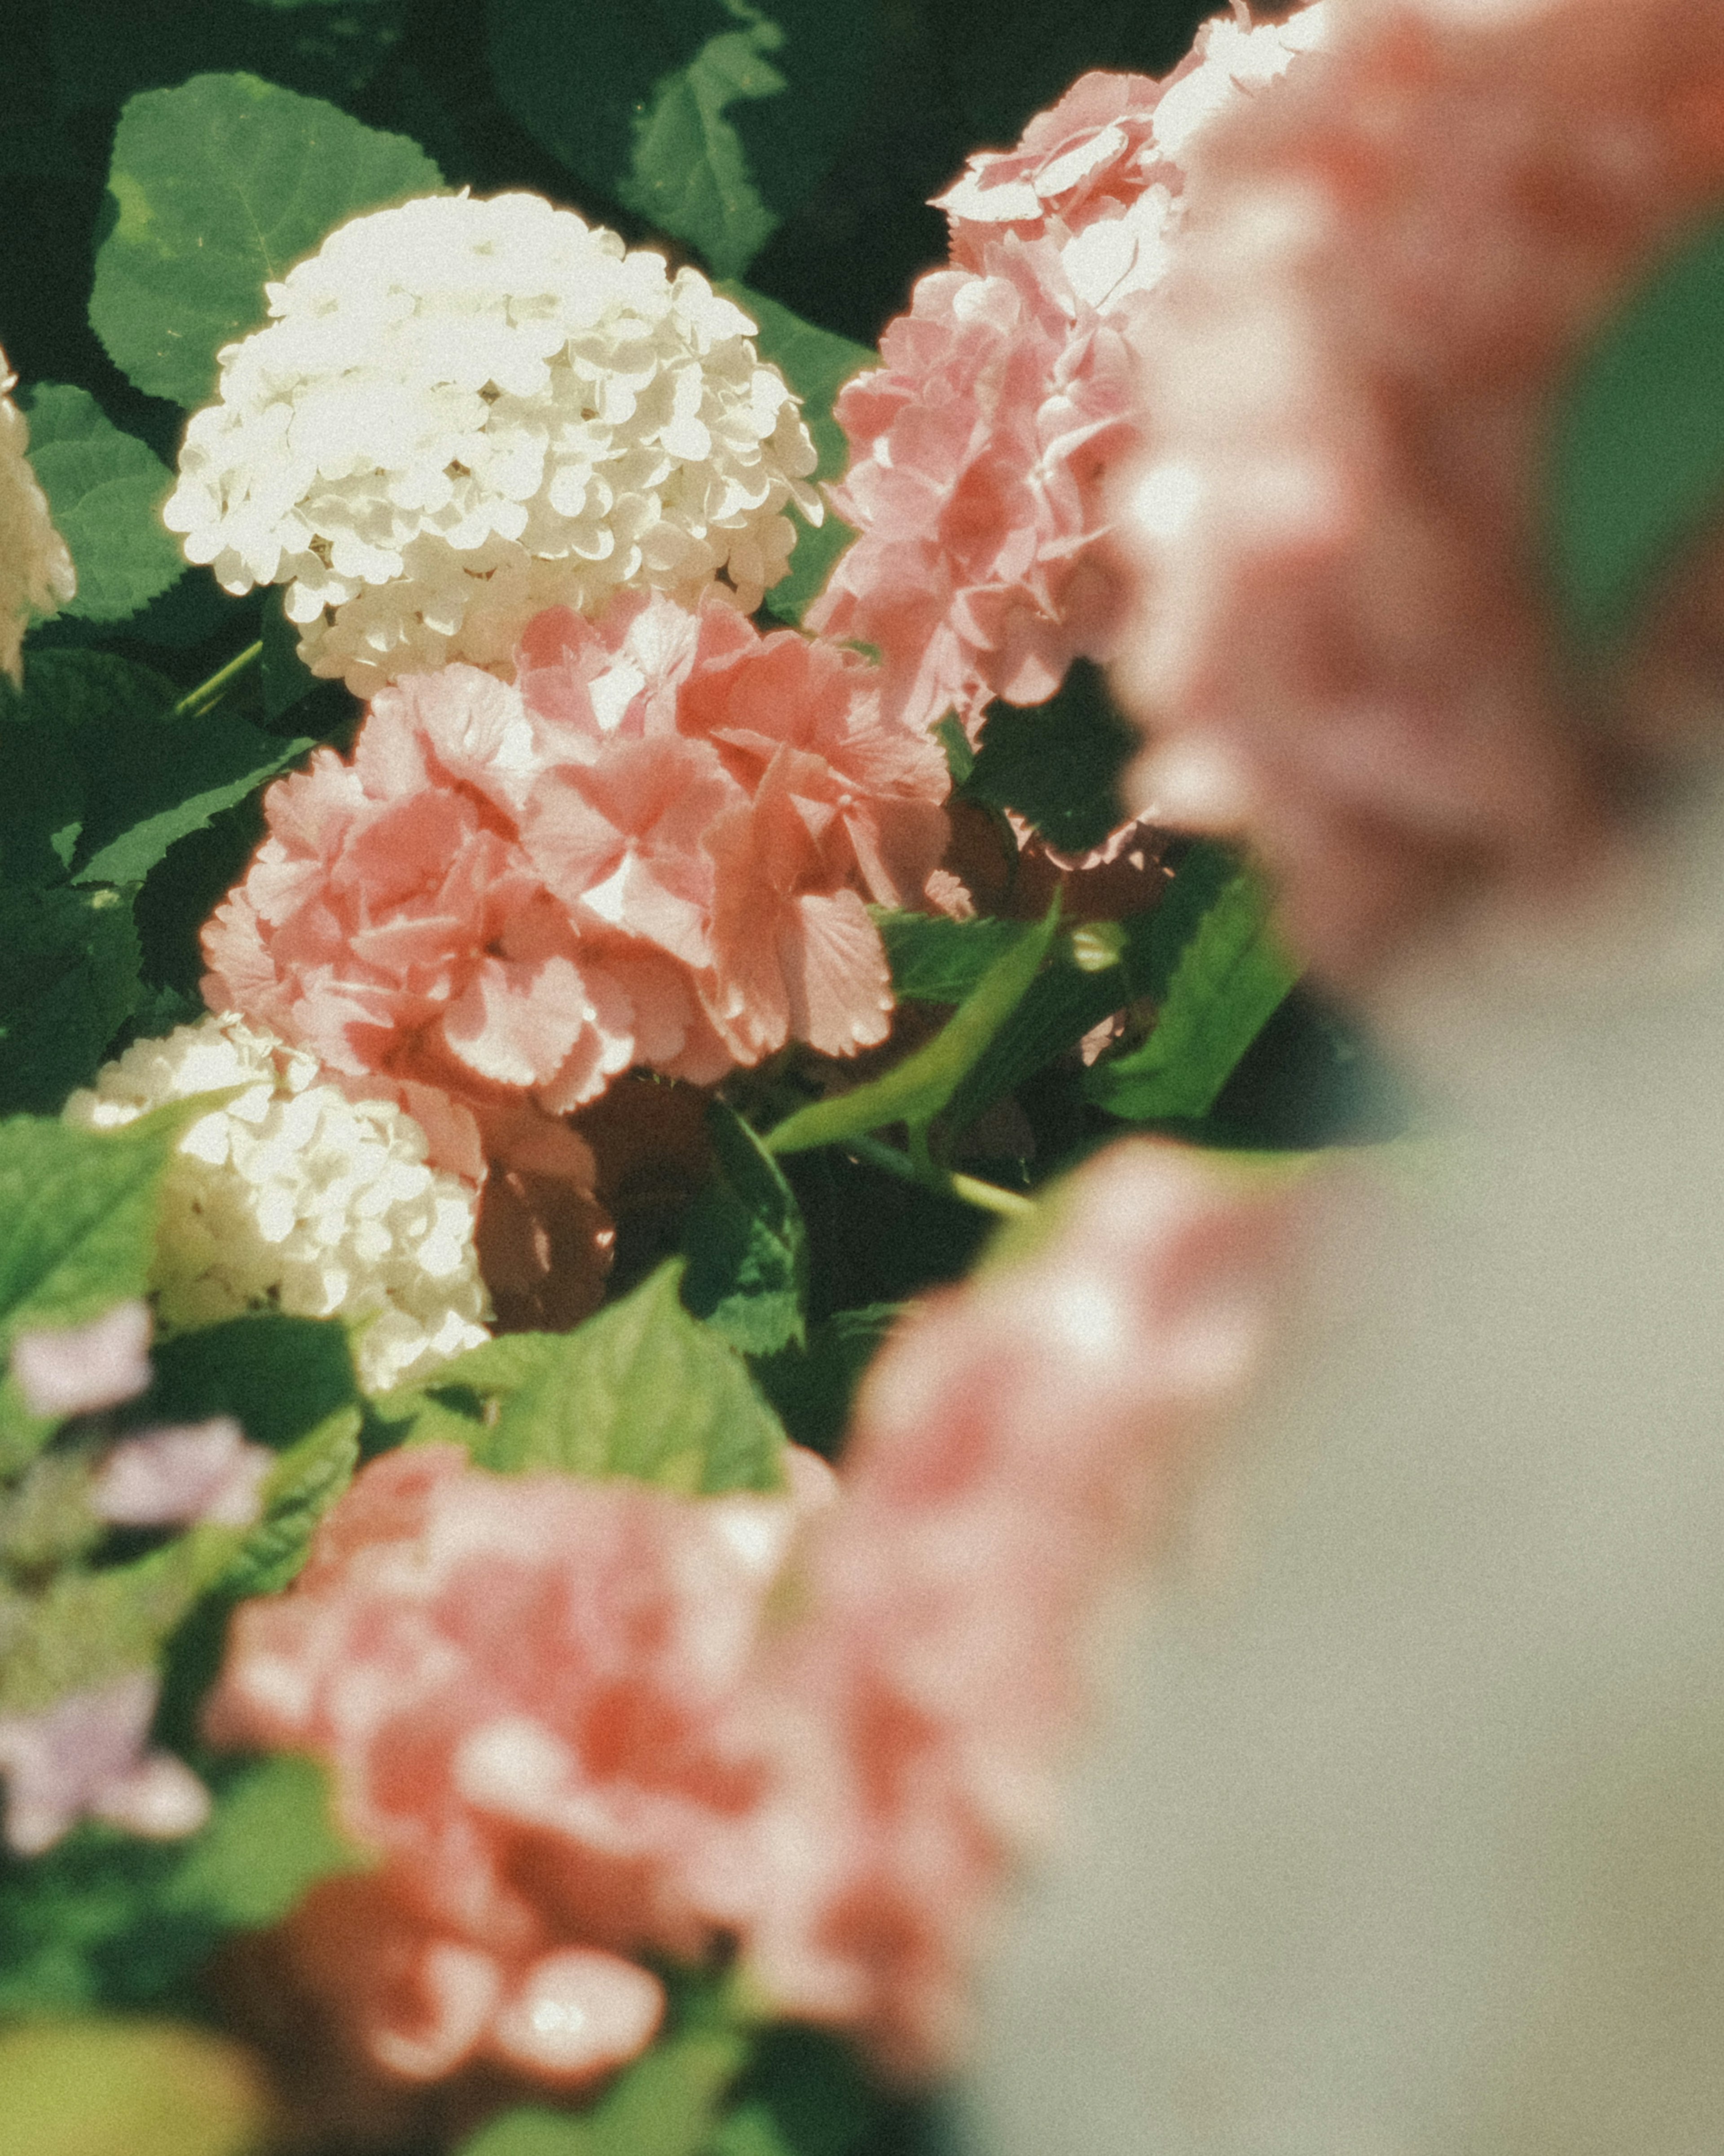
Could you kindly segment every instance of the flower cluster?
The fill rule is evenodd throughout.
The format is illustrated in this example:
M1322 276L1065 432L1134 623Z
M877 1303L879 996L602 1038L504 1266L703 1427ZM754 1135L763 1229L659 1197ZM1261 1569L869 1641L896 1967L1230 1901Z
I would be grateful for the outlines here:
M380 1871L319 1887L285 1934L301 1983L341 2003L375 2061L397 2076L432 2080L485 2056L548 2081L578 2083L641 2049L656 2026L661 1997L634 1957L700 1955L726 1935L736 1940L751 1981L780 2011L854 2030L890 2071L914 2076L950 2063L977 1940L1006 1871L1046 1823L1049 1775L1069 1735L1097 1610L1135 1549L1168 1459L1249 1380L1270 1322L1287 1232L1285 1194L1160 1145L1118 1147L1075 1179L1052 1238L1026 1261L936 1298L888 1346L866 1386L835 1501L829 1472L792 1448L788 1496L685 1499L628 1483L474 1471L457 1448L429 1444L372 1462L324 1520L306 1569L286 1596L242 1609L209 1726L218 1741L305 1748L330 1763L346 1829L384 1857Z
M307 665L365 696L397 676L461 657L487 667L505 663L526 620L553 603L593 611L619 588L665 589L690 601L715 583L746 613L785 571L793 536L787 502L818 521L820 504L806 483L817 456L782 375L757 357L750 320L690 267L670 275L664 260L530 194L429 197L348 221L269 292L272 325L221 352L221 401L192 418L166 521L230 592L281 583Z
M1716 567L1638 690L1566 677L1548 617L1537 516L1549 426L1571 363L1652 259L1724 191L1724 40L1707 0L1665 0L1628 12L1600 0L1476 8L1444 0L1331 0L1328 48L1244 116L1219 120L1193 149L1188 223L1160 314L1139 336L1147 450L1124 522L1140 585L1118 684L1160 742L1136 785L1138 802L1172 822L1251 831L1280 874L1294 939L1335 977L1354 979L1446 896L1520 882L1549 883L1598 850L1601 729L1575 716L1604 701L1617 721L1716 711L1721 650Z
M350 1098L321 1074L316 1060L230 1013L134 1045L66 1104L65 1120L90 1129L116 1128L167 1101L234 1088L244 1089L188 1127L163 1185L152 1287L162 1319L176 1326L201 1325L265 1306L300 1316L343 1317L354 1329L355 1363L366 1385L382 1391L485 1339L485 1298L474 1245L475 1197L469 1186L428 1164L426 1135L393 1101Z
M209 1815L209 1793L181 1759L146 1743L161 1686L154 1669L133 1667L65 1689L61 1658L54 1655L10 1658L11 1711L0 1714L0 1775L6 1781L5 1842L18 1855L39 1855L88 1815L148 1837L176 1838L195 1831ZM126 1435L106 1446L93 1474L75 1450L67 1462L79 1508L96 1534L105 1526L249 1527L258 1517L275 1455L249 1442L230 1416L193 1425L155 1427ZM126 1301L81 1327L25 1331L13 1342L8 1370L26 1410L44 1420L71 1419L83 1450L102 1434L91 1419L139 1396L150 1384L151 1312L143 1301ZM0 1599L8 1650L54 1598L36 1582L22 1595L8 1584ZM56 1481L52 1454L0 1497L0 1527L10 1505L29 1512L33 1482ZM79 1645L101 1660L101 1649L88 1639ZM18 1553L5 1533L8 1558Z
M975 1962L1006 1874L1045 1835L1100 1618L1132 1560L1180 1453L1248 1387L1272 1334L1296 1229L1293 1194L1163 1144L1137 1142L1113 1147L1072 1179L1050 1235L1029 1257L931 1298L889 1341L865 1381L842 1463L843 1498L813 1539L801 1620L772 1644L760 1687L775 1775L757 1817L758 1892L747 1944L752 1975L787 2012L856 2028L885 2066L914 2076L950 2066L958 2049Z
M761 1763L740 1748L726 1727L767 1603L803 1514L829 1496L830 1475L812 1455L792 1454L789 1493L684 1500L632 1483L536 1474L503 1478L471 1468L459 1447L436 1445L387 1455L367 1467L320 1528L307 1567L288 1596L242 1609L209 1724L219 1741L308 1749L331 1763L343 1826L384 1859L377 1871L317 1887L289 1928L290 1949L305 1980L346 2003L350 2023L377 2065L407 2079L434 2080L482 2056L556 2084L577 2085L635 2055L651 2040L664 2008L661 1985L635 1958L648 1952L695 1957L736 1915L741 1871L731 1845L759 1797Z
M921 727L955 710L972 732L992 697L1033 705L1053 695L1074 657L1106 658L1116 639L1117 592L1102 548L1111 516L1106 483L1130 444L1137 384L1125 334L1166 272L1181 216L1184 158L1218 114L1279 74L1321 37L1321 10L1312 6L1285 24L1252 28L1224 19L1205 27L1188 59L1166 80L1091 73L1030 124L1015 151L981 155L938 203L951 219L952 266L920 280L909 313L889 326L881 343L884 368L854 378L834 406L853 448L849 471L831 499L859 532L808 619L817 629L873 644L883 656L891 706Z
M0 669L16 684L22 683L22 639L31 618L52 614L76 595L76 577L69 551L51 522L49 506L28 460L28 425L9 393L18 382L0 350Z
M461 665L406 680L377 698L348 763L327 750L264 797L271 836L206 931L207 998L272 1026L341 1073L433 1087L485 1111L529 1099L554 1116L592 1099L632 1063L704 1082L798 1038L839 1055L884 1039L890 1007L890 971L861 894L890 906L914 901L936 865L945 840L946 767L936 746L882 716L874 673L858 655L783 631L763 636L731 608L710 598L692 613L662 595L623 594L597 625L564 608L538 617L517 650L514 685Z

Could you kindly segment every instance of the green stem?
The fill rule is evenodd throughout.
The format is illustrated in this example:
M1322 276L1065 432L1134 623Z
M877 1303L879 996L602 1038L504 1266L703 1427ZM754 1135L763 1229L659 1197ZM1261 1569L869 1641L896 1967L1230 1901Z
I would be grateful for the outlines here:
M1035 1201L1027 1196L970 1176L943 1171L929 1160L922 1166L900 1149L866 1137L854 1137L843 1141L844 1147L859 1160L903 1180L1004 1218L1020 1218L1036 1211Z
M172 707L175 718L193 718L203 715L219 701L234 681L261 660L264 647L260 640L246 648L210 677L187 693Z

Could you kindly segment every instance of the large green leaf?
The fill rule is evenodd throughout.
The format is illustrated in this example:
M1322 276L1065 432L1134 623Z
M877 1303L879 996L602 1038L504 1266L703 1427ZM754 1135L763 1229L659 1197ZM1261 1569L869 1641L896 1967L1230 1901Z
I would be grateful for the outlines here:
M1299 973L1270 925L1273 899L1260 880L1248 869L1239 869L1225 881L1203 912L1178 956L1148 1040L1136 1051L1096 1065L1086 1077L1085 1092L1109 1112L1136 1121L1196 1116L1206 1112L1245 1052L1296 983ZM1175 907L1164 925L1170 936L1179 925L1180 911ZM1180 884L1178 877L1164 909L1172 908Z
M815 479L823 483L841 478L848 463L849 442L831 410L839 389L859 372L879 365L878 353L813 324L765 295L731 280L720 288L757 321L758 351L782 372L799 398L819 458ZM798 533L789 574L767 595L767 608L782 621L799 622L806 608L823 590L834 563L854 536L854 530L828 510L821 526L813 527L793 507L789 513Z
M707 2148L724 2093L747 2058L749 2040L740 2030L697 2026L661 2040L614 2082L596 2104L578 2117L531 2106L504 2114L464 2145L459 2156L699 2156Z
M875 908L870 911L886 950L895 998L957 1004L977 985L988 969L1022 934L1020 923L984 917L967 920Z
M73 1088L93 1077L105 1050L139 995L140 949L129 895L112 889L36 888L0 883L0 1112L57 1111Z
M331 1820L328 1786L321 1767L310 1759L285 1755L249 1764L226 1779L208 1825L188 1845L156 1897L158 1909L197 1914L215 1929L249 1928L271 1925L288 1915L310 1887L327 1876L367 1869L374 1860L345 1840Z
M153 1352L154 1383L130 1417L140 1424L192 1423L228 1414L239 1419L251 1440L285 1452L343 1409L362 1404L346 1328L341 1322L264 1312L224 1321L159 1341Z
M900 1122L916 1137L925 1133L1029 989L1049 949L1057 926L1058 901L1044 921L1025 927L1008 950L995 960L939 1034L879 1079L794 1112L768 1133L765 1143L773 1154L785 1155L859 1137Z
M875 0L647 0L624 10L605 0L490 0L486 20L493 74L501 98L529 132L587 183L700 251L718 275L738 275L834 160L875 57L879 28Z
M323 100L302 96L244 73L198 74L178 88L140 93L126 104L115 136L108 186L116 218L97 254L90 319L113 361L138 388L192 408L208 402L215 388L218 348L264 323L266 280L278 280L336 226L362 213L442 187L439 168L408 139L370 129Z
M27 1862L0 1856L0 2015L63 2014L104 2006L160 2009L187 1983L224 1933L277 1922L319 1878L361 1868L371 1861L343 1840L331 1823L323 1774L312 1762L285 1755L255 1763L215 1762L204 1767L215 1802L208 1825L184 1842L151 1843L94 1823L80 1828L48 1854Z
M1655 579L1688 539L1724 507L1724 220L1715 219L1662 263L1583 356L1555 410L1546 480L1543 522L1555 593L1571 634L1584 646L1622 634Z
M691 1209L683 1237L687 1261L682 1287L684 1304L745 1354L770 1353L804 1337L803 1307L806 1281L806 1235L798 1204L781 1170L747 1124L716 1099L707 1111L717 1173Z
M998 808L1014 808L1052 845L1065 852L1082 852L1098 844L1126 818L1119 792L1120 773L1142 745L1139 735L1112 706L1101 670L1084 659L1073 661L1059 693L1048 702L1029 708L995 702L984 721L976 756L963 789L968 797Z
M86 1132L50 1121L21 1116L0 1124L0 1351L8 1352L18 1331L34 1327L69 1327L85 1323L146 1291L155 1241L157 1190L192 1109L177 1103L112 1132Z
M313 745L309 739L282 740L259 732L223 706L192 717L175 712L172 688L161 676L109 653L80 650L45 652L32 657L22 697L9 698L0 732L0 859L14 876L49 877L56 863L80 883L140 884L173 844L244 799Z
M686 1492L779 1487L783 1432L734 1350L680 1301L682 1262L673 1261L570 1333L521 1333L497 1339L454 1359L419 1385L384 1396L371 1404L389 1443L455 1440L467 1445L480 1465L503 1471L549 1467L598 1476L623 1475Z
M21 399L29 421L29 459L49 502L53 521L71 551L77 575L77 594L62 612L99 624L126 620L178 581L187 566L177 542L161 521L159 511L172 485L172 473L146 444L114 426L90 393L73 385L40 384Z

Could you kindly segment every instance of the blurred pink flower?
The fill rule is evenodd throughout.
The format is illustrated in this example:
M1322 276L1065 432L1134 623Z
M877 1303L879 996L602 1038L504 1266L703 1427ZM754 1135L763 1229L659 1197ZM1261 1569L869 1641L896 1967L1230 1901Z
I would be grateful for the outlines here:
M1120 499L1137 588L1117 685L1158 740L1135 784L1137 803L1163 822L1250 832L1280 875L1292 937L1334 977L1356 977L1455 889L1550 883L1597 853L1607 791L1605 713L1631 733L1655 708L1676 724L1715 705L1724 654L1721 580L1639 680L1583 679L1555 647L1536 514L1546 434L1568 366L1656 254L1724 195L1724 19L1709 0L1330 0L1325 46L1249 106L1219 117L1190 151L1187 224L1157 310L1137 319L1145 458Z
M624 2061L649 2041L663 2005L659 1984L632 1958L650 1952L696 1957L732 1919L735 1868L723 1845L757 1800L762 1769L724 1727L750 1660L762 1610L803 1512L829 1490L829 1475L811 1455L794 1455L788 1494L682 1499L623 1480L598 1482L544 1472L503 1478L471 1468L459 1447L435 1445L387 1455L365 1468L320 1526L308 1565L287 1594L241 1608L208 1722L217 1741L310 1751L330 1763L344 1828L382 1858L377 1872L320 1887L291 1924L292 1952L313 1983L345 2002L371 2057L393 2074L430 2080L484 2055L552 2082L580 2082Z
M205 931L208 998L263 1021L350 1078L442 1093L485 1118L526 1097L553 1116L597 1097L612 1077L636 1062L702 1083L778 1048L798 1026L829 1053L876 1042L886 1031L884 954L857 894L898 905L917 896L943 848L946 772L937 752L880 715L875 674L856 654L821 649L788 629L767 636L717 602L691 613L664 596L626 593L597 624L558 608L528 628L513 686L459 664L379 692L348 764L327 750L264 797L272 835ZM441 1152L463 1152L464 1126L454 1117ZM746 939L730 927L742 904L752 907Z
M146 1390L152 1379L147 1352L152 1325L147 1303L136 1300L121 1304L80 1327L26 1331L13 1342L9 1368L30 1414L45 1418L92 1414L123 1404Z
M799 1620L771 1645L755 1708L769 1728L775 1777L755 1816L755 1903L744 1931L751 1974L784 2011L858 2028L888 2069L914 2076L950 2065L961 2036L972 1965L1007 1871L1047 1828L1058 1769L1080 1711L1097 1620L1135 1556L1178 1453L1249 1384L1270 1330L1286 1269L1290 1188L1155 1142L1116 1146L1072 1178L1049 1239L1028 1256L930 1298L890 1340L866 1380L842 1466L843 1498L812 1542Z
M146 1751L146 1738L160 1688L155 1671L140 1669L98 1687L65 1695L37 1712L0 1717L0 1772L7 1781L5 1839L15 1853L33 1856L49 1848L83 1817L92 1815L149 1837L173 1839L194 1832L209 1815L209 1794L191 1769L170 1753Z
M263 1486L276 1461L269 1449L246 1442L241 1425L231 1417L222 1416L196 1424L155 1428L126 1436L110 1448L91 1487L90 1505L98 1517L111 1523L139 1527L203 1523L242 1527L253 1524L259 1515Z
M1032 120L1014 151L980 153L936 203L951 221L952 268L923 278L880 343L884 368L852 379L834 408L852 444L849 470L831 500L859 533L808 619L810 626L880 649L890 707L920 732L954 710L973 734L991 699L1034 705L1054 695L1075 656L1109 657L1118 634L1116 583L1104 549L1111 514L1105 481L1130 445L1134 390L1120 337L1166 273L1180 219L1183 156L1217 114L1271 79L1320 36L1321 8L1311 7L1284 24L1251 28L1244 14L1205 25L1188 57L1163 80L1096 72L1082 76L1054 109Z

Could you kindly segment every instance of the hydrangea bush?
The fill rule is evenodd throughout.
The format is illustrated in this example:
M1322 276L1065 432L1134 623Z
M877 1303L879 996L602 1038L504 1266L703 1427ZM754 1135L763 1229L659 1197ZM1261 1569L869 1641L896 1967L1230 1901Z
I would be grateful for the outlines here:
M3 153L25 215L1 275L0 726L0 2118L125 2116L137 2156L177 2156L188 2084L213 2156L875 2156L926 2143L1010 1885L1050 1832L1110 1612L1219 1425L1255 1385L1326 1234L1325 1150L1393 1138L1409 1116L1342 992L1398 936L1446 933L1445 905L1583 875L1716 704L1716 561L1695 546L1724 476L1724 407L1681 325L1716 315L1723 38L1700 2L1337 0L1204 21L1190 0L614 10L443 0L156 10L53 0L23 30ZM1655 396L1685 418L1680 459L1650 454L1637 417Z

